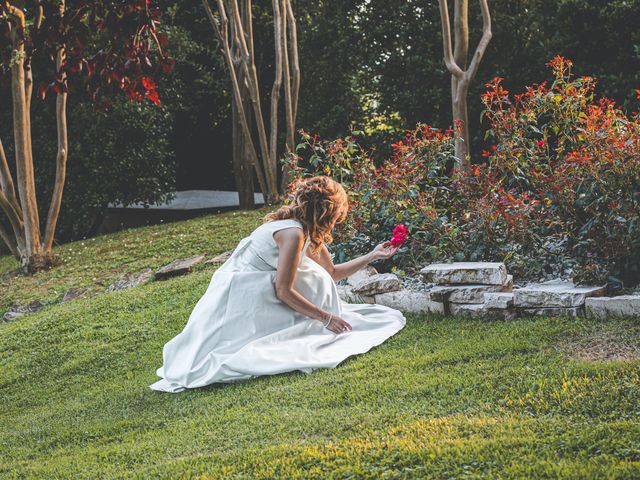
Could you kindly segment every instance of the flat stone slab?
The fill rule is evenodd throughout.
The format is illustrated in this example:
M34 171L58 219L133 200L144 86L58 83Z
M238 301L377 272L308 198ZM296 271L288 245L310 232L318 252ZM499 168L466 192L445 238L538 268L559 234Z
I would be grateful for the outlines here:
M590 297L585 300L585 306L589 314L599 317L616 316L626 316L631 315L640 316L640 295L624 295L626 296L608 297Z
M398 291L382 293L375 296L375 303L381 305L405 312L414 313L426 313L424 312L444 314L445 312L443 303L430 300L428 292L423 292L411 290L398 290Z
M129 273L123 275L105 290L105 294L116 291L124 290L145 284L153 277L153 271L150 267L139 272Z
M225 252L218 255L204 262L205 267L206 266L219 265L224 263L230 258L233 253L233 249L229 251Z
M450 285L442 286L438 285L429 290L429 296L432 301L441 302L449 301L455 303L478 304L484 303L484 294L492 292L501 292L505 288L501 285Z
M484 294L484 302L485 308L500 309L507 309L513 307L514 300L514 296L512 292L490 292Z
M482 318L508 320L516 318L518 313L513 309L502 309L488 308L483 304L461 304L451 303L449 306L449 313L454 316L466 316L476 318Z
M204 254L175 260L159 269L155 274L155 280L165 280L172 277L184 275L192 272L194 267L203 262L205 255Z
M2 318L5 322L12 321L27 314L36 312L40 310L44 307L44 303L38 300L34 300L27 304L14 303L4 314Z
M87 288L81 287L70 287L65 293L61 301L63 303L87 296L89 292Z
M521 308L550 307L576 307L584 305L586 297L603 296L607 288L603 286L594 287L586 286L576 286L571 282L562 282L552 281L538 284L531 284L513 291L514 295L514 307Z
M372 296L383 293L400 290L400 282L398 277L391 273L385 273L383 274L376 274L368 277L359 282L353 289L354 292L365 296Z
M374 298L370 296L364 296L354 292L352 287L348 285L337 285L338 293L340 297L344 302L352 304L362 304L364 303L371 304L375 303Z
M523 317L540 316L547 317L561 317L566 316L574 318L582 315L584 311L582 307L568 307L564 308L560 307L540 307L538 308L518 308L518 317Z
M446 264L432 264L425 267L420 272L423 276L426 282L438 284L466 284L505 285L507 282L507 271L504 263L498 262L455 262Z
M348 285L354 287L365 280L374 275L378 274L377 270L373 267L368 265L361 269L356 272L345 279Z

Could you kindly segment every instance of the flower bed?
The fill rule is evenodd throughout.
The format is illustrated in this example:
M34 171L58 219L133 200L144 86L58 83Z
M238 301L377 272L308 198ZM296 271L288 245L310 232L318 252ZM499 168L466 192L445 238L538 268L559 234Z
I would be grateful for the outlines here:
M298 179L319 174L329 175L344 183L351 197L350 218L332 247L338 261L388 239L396 223L406 224L410 238L389 266L411 272L429 263L452 261L502 261L519 279L530 280L557 278L573 279L577 284L608 284L610 292L632 288L640 283L640 119L637 113L628 116L610 100L595 97L595 81L589 77L575 78L571 73L571 62L559 56L549 63L554 81L533 86L521 94L510 96L499 77L491 82L483 98L486 138L491 144L468 169L456 169L453 145L455 133L420 124L392 146L392 156L378 166L357 142L358 132L330 142L304 132L296 153L288 157L293 186Z

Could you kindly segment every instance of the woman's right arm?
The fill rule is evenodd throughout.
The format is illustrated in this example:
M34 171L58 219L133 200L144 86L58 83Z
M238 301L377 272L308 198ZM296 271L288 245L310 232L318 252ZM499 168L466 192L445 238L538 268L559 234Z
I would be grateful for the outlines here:
M294 310L306 316L320 321L324 324L331 318L328 328L335 333L341 333L352 329L351 325L339 317L316 306L295 290L294 285L304 243L304 234L299 228L286 228L275 233L274 238L279 248L279 255L275 280L275 291L277 298Z

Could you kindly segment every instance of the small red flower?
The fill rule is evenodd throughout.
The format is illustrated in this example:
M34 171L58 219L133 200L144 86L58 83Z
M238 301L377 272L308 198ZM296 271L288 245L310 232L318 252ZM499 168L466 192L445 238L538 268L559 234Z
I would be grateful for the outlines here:
M393 231L393 236L389 242L392 247L399 247L403 245L406 241L408 237L408 227L402 224L398 224Z
M546 143L542 140L539 140L537 143L538 147L543 147L545 144Z

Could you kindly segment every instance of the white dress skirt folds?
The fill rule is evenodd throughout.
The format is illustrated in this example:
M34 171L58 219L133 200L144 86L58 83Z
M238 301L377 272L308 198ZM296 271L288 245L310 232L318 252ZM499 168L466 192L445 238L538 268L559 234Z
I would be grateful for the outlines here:
M163 347L163 366L156 371L162 379L149 386L154 390L174 393L215 383L225 383L298 370L309 373L318 368L333 368L350 356L363 353L380 344L403 328L406 320L401 312L384 306L372 304L347 304L340 299L335 283L329 273L315 261L303 254L297 270L295 289L315 305L344 319L352 325L352 331L336 334L325 328L321 322L296 312L276 297L274 284L279 250L272 234L286 228L303 228L297 220L276 220L262 225L240 242L229 259L214 273L207 289L194 308L183 330Z

